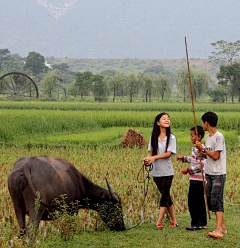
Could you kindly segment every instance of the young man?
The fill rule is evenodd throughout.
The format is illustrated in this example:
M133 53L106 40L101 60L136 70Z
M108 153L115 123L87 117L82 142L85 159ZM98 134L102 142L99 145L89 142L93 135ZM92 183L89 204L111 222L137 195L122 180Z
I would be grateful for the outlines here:
M206 187L207 197L209 209L216 213L216 230L208 233L209 236L222 239L224 234L227 234L227 230L224 221L224 206L223 201L224 191L224 187L226 176L226 150L224 137L216 128L218 118L216 114L212 112L206 112L202 117L202 126L204 130L209 132L205 140L205 149L200 142L196 141L196 147L200 152L199 156L205 156L207 157L205 169L206 179L207 182Z
M206 158L201 159L201 163L199 157L197 157L197 148L195 147L196 141L201 142L204 136L204 131L201 126L197 126L198 136L196 134L195 127L190 128L190 136L191 142L195 145L192 149L192 153L191 157L183 156L177 157L177 160L186 163L190 163L190 167L183 168L181 172L184 174L189 174L190 184L189 183L188 204L189 210L191 218L191 226L186 228L186 230L192 231L206 229L207 227L207 223L206 210L204 196L203 180L201 170L201 166L203 170L204 181L205 180L204 165L206 161Z

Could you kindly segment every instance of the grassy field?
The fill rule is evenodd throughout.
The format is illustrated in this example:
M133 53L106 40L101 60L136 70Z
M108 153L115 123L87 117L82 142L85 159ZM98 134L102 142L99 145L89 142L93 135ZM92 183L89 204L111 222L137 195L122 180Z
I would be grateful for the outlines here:
M28 103L23 103L26 107L5 108L0 101L0 159L0 247L18 247L29 246L17 238L19 229L7 187L7 177L17 159L24 156L44 155L62 157L73 163L77 169L87 176L95 183L106 188L105 175L113 187L120 195L122 199L124 220L128 228L139 222L142 217L143 185L138 183L136 179L138 172L142 165L142 159L147 155L147 148L122 148L120 144L123 134L131 127L143 134L148 141L154 117L158 113L156 110L146 111L133 110L130 103L128 110L114 109L109 105L108 109L103 110L95 108L91 110L91 104L86 104L86 109L73 110L71 106L63 110L51 108L52 103L45 104L45 108L27 108ZM171 191L180 227L171 229L167 226L169 221L165 219L166 227L162 230L158 230L155 225L159 209L159 194L154 182L150 180L149 191L146 201L144 224L132 230L121 233L110 232L99 219L96 212L85 210L80 210L78 216L72 221L75 228L71 229L63 218L53 222L48 222L40 226L37 238L38 242L37 247L96 247L222 247L236 246L240 237L238 231L240 226L239 222L234 221L236 216L240 214L240 192L238 187L240 179L240 156L238 136L239 132L240 115L239 111L219 111L225 108L219 104L218 109L220 131L224 134L227 146L227 179L225 191L226 215L226 220L229 232L224 241L207 238L207 231L188 233L184 228L190 224L187 205L188 177L180 173L184 165L176 161L176 156L172 157L175 174ZM193 120L192 113L186 111L178 112L178 107L170 112L173 129L172 130L177 138L177 155L189 155L191 151L191 146L189 135L189 128L193 126ZM64 242L61 235L61 228L70 228L74 238ZM209 222L209 230L214 229L215 225L214 215ZM196 113L200 125L201 110Z
M59 137L72 134L80 134L88 132L93 132L100 131L107 128L116 127L118 128L123 127L127 128L131 127L135 129L144 128L152 128L153 121L158 112L154 111L106 111L102 110L84 111L48 110L38 110L32 109L28 110L16 109L2 109L0 112L1 125L0 126L0 141L4 142L25 143L41 142L42 138L46 139L51 136L59 136ZM235 130L239 132L240 128L240 113L236 112L218 112L219 120L218 128L227 131ZM180 130L187 130L194 125L193 122L193 116L191 112L168 112L170 116L172 129L173 128ZM199 126L201 123L201 112L197 112L196 116ZM117 130L116 137L119 134Z
M163 110L166 112L192 112L192 105L189 103L180 103L176 102L170 103L163 102L145 103L110 103L82 102L45 102L33 101L28 102L0 101L0 109L27 109L50 110L71 110L78 111L82 110L87 111L87 110L94 111L102 111L100 110L109 111L159 111ZM217 112L240 112L240 104L235 104L203 103L195 103L195 110L198 112L214 111Z
M159 230L154 224L144 224L132 230L119 233L107 231L88 232L84 232L75 236L73 240L65 242L62 242L56 239L48 242L41 247L54 247L56 246L65 248L70 247L112 247L118 248L119 247L123 248L132 247L166 248L170 247L175 248L184 248L188 247L190 248L197 247L201 248L216 247L223 248L239 247L240 234L239 233L240 223L235 221L236 216L240 216L240 208L237 204L236 206L227 206L225 216L226 222L229 232L225 237L224 240L215 240L207 236L209 230L214 230L215 226L215 216L212 216L212 219L208 221L208 230L197 231L193 232L186 231L185 227L189 226L190 219L188 214L184 214L177 216L179 226L176 228L169 227L169 221L165 220L163 229Z

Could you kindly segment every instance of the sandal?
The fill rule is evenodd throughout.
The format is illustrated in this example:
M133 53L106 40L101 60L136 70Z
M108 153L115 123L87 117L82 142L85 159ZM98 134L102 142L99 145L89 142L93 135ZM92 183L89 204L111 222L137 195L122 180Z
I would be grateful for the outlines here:
M220 233L216 231L211 231L213 232L209 232L208 235L209 236L214 238L223 239L223 234Z
M157 225L158 228L163 228L164 226L160 223L158 224Z
M179 225L175 222L171 222L170 225L170 227L177 227Z

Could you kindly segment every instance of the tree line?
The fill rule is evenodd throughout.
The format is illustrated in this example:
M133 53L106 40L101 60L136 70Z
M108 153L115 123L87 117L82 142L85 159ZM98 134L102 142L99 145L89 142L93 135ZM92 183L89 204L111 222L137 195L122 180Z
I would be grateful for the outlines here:
M90 71L80 72L73 72L69 70L69 66L65 63L50 65L46 63L44 56L36 52L30 52L26 58L23 58L17 54L11 54L8 49L0 49L0 76L7 72L14 71L24 72L32 77L37 84L42 97L49 100L72 99L70 98L78 99L82 101L86 100L89 96L93 96L95 101L107 101L110 97L113 102L124 97L129 99L129 102L133 102L135 98L140 97L146 102L151 102L153 98L163 102L172 96L182 97L184 102L189 101L190 97L189 79L187 67L179 69L175 75L168 71L162 66L157 66L149 68L142 72L130 73L122 73L115 70L107 70L97 74ZM218 81L217 86L213 89L208 89L213 80L207 72L195 69L191 69L191 73L193 88L193 93L195 100L200 99L204 95L209 95L214 102L226 102L230 97L232 102L234 102L234 98L237 94L240 100L240 64L237 59L240 46L240 41L234 42L219 41L212 44L217 51L212 53L210 59L219 64L220 68L216 77Z

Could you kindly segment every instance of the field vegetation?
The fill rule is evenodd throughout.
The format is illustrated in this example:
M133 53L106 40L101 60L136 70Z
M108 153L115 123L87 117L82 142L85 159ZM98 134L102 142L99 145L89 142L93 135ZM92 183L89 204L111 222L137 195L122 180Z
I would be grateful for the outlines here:
M147 148L122 148L120 144L123 135L130 127L140 132L148 140L150 135L154 117L160 112L165 111L169 113L172 121L172 132L177 136L177 155L190 155L192 146L189 136L189 130L193 125L193 117L190 104L118 104L70 103L0 102L0 186L0 247L29 247L29 241L18 239L19 230L12 203L7 187L7 177L11 170L15 161L20 157L42 155L62 157L73 163L75 167L95 183L106 188L105 178L106 176L114 189L118 192L122 199L124 220L128 228L137 223L144 217L144 224L130 231L122 233L110 232L94 211L80 210L78 215L69 220L66 216L52 222L41 223L38 233L36 247L43 247L107 247L215 247L228 247L237 246L240 237L238 231L240 227L234 220L239 213L240 193L237 186L240 182L240 158L238 137L240 128L240 105L196 105L198 123L201 124L200 118L202 113L210 109L216 111L219 117L219 129L225 136L227 147L227 181L225 190L226 220L229 232L224 241L214 240L207 237L207 231L203 231L199 234L186 232L184 228L190 224L190 219L187 205L188 177L181 174L182 163L177 162L176 157L172 157L175 174L171 191L179 224L179 228L173 230L168 227L170 221L166 218L165 223L166 228L157 231L155 225L159 209L159 192L151 179L145 205L145 211L143 211L143 185L136 180L138 172L142 165L142 160L147 154ZM215 219L213 215L209 223L209 229L215 227ZM197 243L201 241L201 246Z
M28 102L4 101L0 101L0 109L23 109L28 110L32 109L39 110L52 110L81 111L79 110L86 111L122 111L155 111L157 112L163 110L166 112L192 112L192 105L189 103L181 103L176 101L176 98L174 102L161 102L141 103L139 102L130 104L125 102L108 103L90 102L50 102L52 103L46 102L32 101ZM219 112L240 112L240 108L239 104L234 104L204 103L195 103L195 110L198 112L212 111Z

